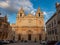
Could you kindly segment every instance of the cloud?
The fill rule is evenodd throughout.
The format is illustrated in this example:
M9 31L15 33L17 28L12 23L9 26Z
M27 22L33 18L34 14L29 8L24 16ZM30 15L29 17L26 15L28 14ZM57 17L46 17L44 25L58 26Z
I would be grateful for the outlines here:
M26 13L30 13L34 15L35 15L36 9L33 8L33 4L29 1L31 0L0 0L0 10L2 8L8 12L6 13L10 13L7 15L11 14L10 15L13 13L17 13L20 9L22 6L23 8ZM54 12L55 11L48 11L50 12L43 11L44 15L45 22L51 17ZM45 9L44 8L44 10L45 10Z
M50 18L51 18L51 17L54 13L54 11L48 11L50 12L43 11L45 22Z
M27 13L32 13L34 16L35 12L35 8L34 10L33 5L30 1L31 0L0 0L0 10L4 11L7 13L8 13L8 21L13 23L14 22L15 22L16 17L15 19L16 13L20 10L20 9L22 6L26 14ZM13 17L14 19L12 19ZM1 12L2 11L0 11L0 12ZM14 15L13 16L13 14L14 14Z
M33 4L28 0L0 0L0 7L5 9L5 11L6 9L8 13L16 13L22 6L24 10L24 11L28 12L28 13L32 11L32 10L36 10L33 8Z
M47 15L47 12L43 12L44 15Z
M5 8L9 6L7 2L0 2L0 7Z
M31 14L35 15L36 13L36 9L35 9L31 11Z

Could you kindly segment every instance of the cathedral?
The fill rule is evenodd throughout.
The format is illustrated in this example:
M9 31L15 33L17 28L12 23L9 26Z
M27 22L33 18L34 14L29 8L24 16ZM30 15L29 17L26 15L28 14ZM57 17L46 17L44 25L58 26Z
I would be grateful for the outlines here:
M45 36L44 38L45 35L44 32L45 34L44 25L44 19L43 12L40 11L40 8L38 8L35 15L30 14L26 15L24 12L23 8L21 8L18 12L16 18L16 23L15 24L11 24L12 28L14 28L16 34L15 39L16 40L20 40L33 41L40 41L45 40Z

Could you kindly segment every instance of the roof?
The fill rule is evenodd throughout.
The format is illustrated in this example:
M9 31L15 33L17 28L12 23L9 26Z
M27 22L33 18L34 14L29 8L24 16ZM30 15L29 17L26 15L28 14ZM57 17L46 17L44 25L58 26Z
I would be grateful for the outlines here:
M1 21L3 19L4 21L4 17L0 17Z
M56 13L45 23L46 25L55 15L56 17Z

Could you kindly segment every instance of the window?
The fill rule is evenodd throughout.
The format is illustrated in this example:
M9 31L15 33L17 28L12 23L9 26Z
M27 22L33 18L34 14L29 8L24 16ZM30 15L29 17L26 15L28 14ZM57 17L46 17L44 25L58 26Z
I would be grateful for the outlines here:
M52 28L53 26L53 21L52 23Z
M0 21L0 28L2 24Z
M51 35L51 31L48 31L48 35Z
M60 10L57 12L60 13Z
M54 34L54 30L52 30L52 34Z
M56 20L54 20L54 26L56 24Z
M51 28L51 24L49 24L49 28Z
M56 41L58 41L58 36L56 36Z
M0 34L0 38L2 34L2 33L1 31Z
M57 34L57 29L55 29L55 34Z
M22 17L22 13L20 13L20 17Z
M47 31L48 33L49 36L49 31Z
M40 14L39 12L39 16L40 18Z
M60 24L60 21L58 21L58 24Z
M51 31L49 31L50 36L51 35Z

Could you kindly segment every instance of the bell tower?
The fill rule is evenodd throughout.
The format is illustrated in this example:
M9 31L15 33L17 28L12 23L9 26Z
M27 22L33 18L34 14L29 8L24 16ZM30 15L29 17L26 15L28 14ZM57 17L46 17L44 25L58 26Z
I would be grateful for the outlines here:
M43 17L43 14L40 10L40 8L38 8L36 13L36 17L41 17L39 18Z
M44 26L44 17L43 12L39 9L41 8L38 8L36 14L35 15L36 17L39 21L42 26Z
M19 20L19 19L24 17L25 16L23 8L19 8L21 9L19 10L17 16L17 20Z
M17 22L18 24L25 15L23 8L21 7L17 14L16 20L16 24Z
M56 3L56 8L57 12L60 12L60 3Z

